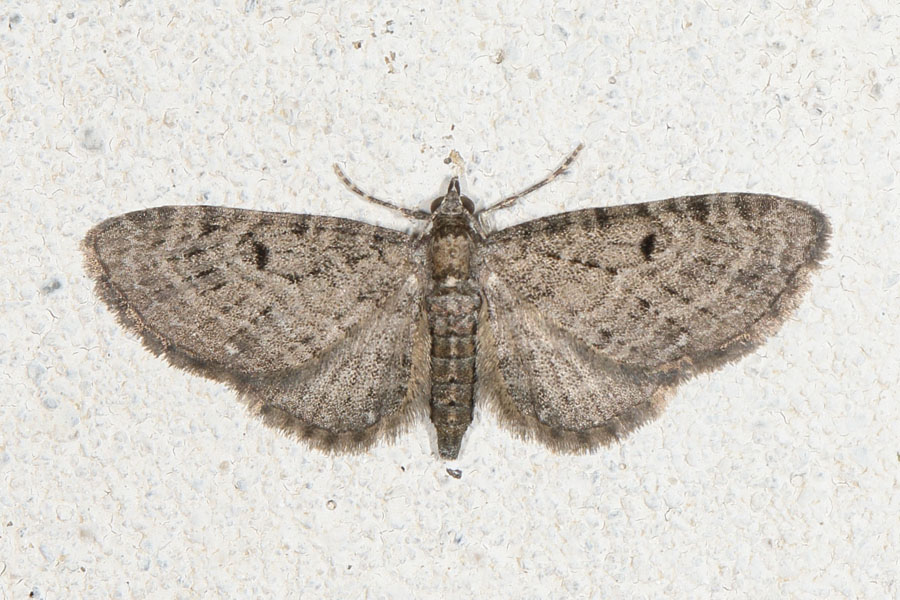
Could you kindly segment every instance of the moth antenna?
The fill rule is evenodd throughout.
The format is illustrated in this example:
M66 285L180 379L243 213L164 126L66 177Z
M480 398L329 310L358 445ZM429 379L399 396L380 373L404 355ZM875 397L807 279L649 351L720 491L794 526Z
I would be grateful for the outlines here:
M334 171L340 180L350 191L359 196L364 200L371 203L388 208L400 213L409 218L417 220L426 220L430 219L430 213L401 207L373 196L365 192L350 180L336 162L333 166Z
M542 180L519 192L503 199L491 206L484 209L481 214L508 207L513 205L516 201L546 185L562 174L566 172L580 152L584 147L584 143L579 143L577 147L567 156L558 168Z

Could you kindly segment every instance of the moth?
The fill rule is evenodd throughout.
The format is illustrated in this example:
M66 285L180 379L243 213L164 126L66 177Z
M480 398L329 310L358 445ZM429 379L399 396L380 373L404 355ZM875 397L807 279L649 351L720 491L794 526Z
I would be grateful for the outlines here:
M541 218L496 231L483 217L511 205L566 171L582 146L577 147L549 178L479 211L454 176L428 212L399 207L362 192L334 165L345 185L369 202L391 208L419 224L413 235L343 218L202 206L166 206L133 212L103 221L88 232L83 243L87 271L96 282L96 291L126 328L138 334L148 349L180 368L229 384L264 422L326 451L360 451L429 414L441 458L456 459L476 405L492 410L501 423L523 438L537 440L558 451L585 452L622 438L659 414L678 383L743 356L776 331L798 304L811 274L824 258L830 230L826 216L806 203L771 195L728 193L673 198L654 202L578 210Z

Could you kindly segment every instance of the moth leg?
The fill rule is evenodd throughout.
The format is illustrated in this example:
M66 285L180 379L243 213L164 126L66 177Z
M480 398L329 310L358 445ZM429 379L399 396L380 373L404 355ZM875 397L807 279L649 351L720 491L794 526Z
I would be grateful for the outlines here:
M349 178L338 165L334 162L333 167L335 173L341 181L350 191L359 196L368 202L394 210L409 218L417 220L426 220L430 219L430 213L423 211L414 210L398 206L373 196L365 192L352 182Z
M577 156L584 147L584 143L579 143L577 147L567 156L559 167L542 180L519 192L501 200L493 205L486 208L479 213L482 215L489 212L511 206L517 201L523 197L543 187L565 172L574 161Z

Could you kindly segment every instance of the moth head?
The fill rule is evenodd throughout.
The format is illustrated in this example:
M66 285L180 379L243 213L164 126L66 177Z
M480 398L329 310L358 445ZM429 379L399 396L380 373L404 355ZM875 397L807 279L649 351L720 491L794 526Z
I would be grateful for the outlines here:
M435 198L431 205L430 211L432 214L457 215L468 213L470 215L474 214L475 210L473 201L467 197L460 194L460 189L458 177L453 177L450 182L445 195Z

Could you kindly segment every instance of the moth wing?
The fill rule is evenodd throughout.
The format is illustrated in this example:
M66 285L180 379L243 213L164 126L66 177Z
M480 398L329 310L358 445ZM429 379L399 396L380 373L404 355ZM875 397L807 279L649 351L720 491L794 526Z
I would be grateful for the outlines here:
M622 437L630 431L657 415L664 405L666 389L658 380L606 358L544 315L538 307L525 302L495 273L486 274L481 286L486 299L480 310L477 334L478 352L476 356L476 398L494 410L501 423L526 439L535 438L558 451L583 451Z
M269 424L278 426L323 449L362 449L380 436L393 435L400 426L426 410L429 340L422 305L424 261L406 234L340 218L198 206L152 208L106 220L89 231L83 243L87 269L104 301L112 308L124 326L140 335L148 350L165 356L171 364L232 385Z
M570 212L528 222L491 234L482 250L481 280L486 300L479 331L483 386L480 392L506 423L524 435L532 435L560 449L583 450L622 436L660 412L667 392L681 380L744 355L777 330L798 303L809 276L823 258L830 232L826 217L809 205L785 198L750 194L716 194ZM515 315L530 315L520 323Z

